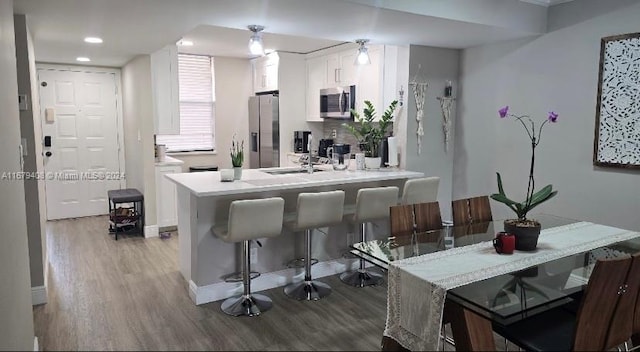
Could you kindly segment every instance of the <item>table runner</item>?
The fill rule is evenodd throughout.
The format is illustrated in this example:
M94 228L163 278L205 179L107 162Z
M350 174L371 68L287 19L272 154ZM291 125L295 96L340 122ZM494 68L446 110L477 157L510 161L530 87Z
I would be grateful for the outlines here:
M482 280L520 270L564 257L587 251L614 243L640 237L640 233L588 222L578 222L541 231L536 251L530 252L515 251L512 255L497 255L490 241L410 258L390 263L388 277L388 292L387 319L384 335L392 338L406 348L413 350L438 350L440 341L439 336L447 290Z

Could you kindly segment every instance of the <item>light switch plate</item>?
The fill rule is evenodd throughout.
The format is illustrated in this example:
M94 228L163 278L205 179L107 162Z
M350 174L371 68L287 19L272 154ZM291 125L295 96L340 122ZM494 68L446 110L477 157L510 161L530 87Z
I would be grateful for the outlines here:
M28 99L28 95L24 94L20 94L18 95L19 109L21 111L28 111L29 109Z
M29 155L28 154L27 143L27 139L25 138L21 138L22 151L22 155L25 156Z

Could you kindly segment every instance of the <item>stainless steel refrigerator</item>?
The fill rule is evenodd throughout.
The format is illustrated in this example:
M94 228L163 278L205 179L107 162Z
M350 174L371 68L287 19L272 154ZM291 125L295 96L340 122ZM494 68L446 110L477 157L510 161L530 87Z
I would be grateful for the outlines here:
M260 95L249 98L249 132L250 136L249 151L249 162L250 168L279 167L279 116L278 97L274 95Z

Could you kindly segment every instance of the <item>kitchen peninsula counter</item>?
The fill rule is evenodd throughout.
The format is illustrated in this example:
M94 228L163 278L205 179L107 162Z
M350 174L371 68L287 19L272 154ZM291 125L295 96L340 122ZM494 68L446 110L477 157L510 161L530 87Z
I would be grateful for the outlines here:
M192 194L198 197L228 195L287 189L308 188L333 185L337 186L356 183L402 179L421 177L423 173L394 169L388 169L357 171L353 170L335 171L325 166L310 174L305 172L295 173L269 174L268 171L283 172L302 170L300 167L281 168L247 169L243 170L242 179L234 182L220 182L220 172L208 172L173 174L165 176L181 187L185 188Z
M354 205L358 189L367 187L396 186L401 190L406 179L422 177L422 173L396 169L332 171L331 166L315 166L324 170L311 173L299 173L300 167L243 170L242 179L232 182L220 182L220 172L207 172L171 174L165 176L177 185L178 215L179 263L181 274L189 284L189 294L194 303L201 304L226 298L241 293L243 284L236 282L224 282L224 276L239 271L241 254L239 245L222 241L213 231L214 227L226 225L230 203L235 200L273 197L277 196L285 199L285 213L294 214L296 210L297 197L300 192L316 192L338 190L345 190L345 206ZM284 226L282 236L260 240L263 247L253 250L252 270L263 274L252 282L252 290L257 291L285 285L304 278L303 268L288 268L287 263L292 259L302 257L304 252L304 237ZM342 253L347 252L350 243L354 243L354 224L350 223L351 216L346 215L342 224L323 229L326 235L313 235L313 257L319 259L319 263L313 266L314 277L319 278L357 268L356 260L342 258ZM372 226L375 238L387 237L388 225L387 221L381 221Z

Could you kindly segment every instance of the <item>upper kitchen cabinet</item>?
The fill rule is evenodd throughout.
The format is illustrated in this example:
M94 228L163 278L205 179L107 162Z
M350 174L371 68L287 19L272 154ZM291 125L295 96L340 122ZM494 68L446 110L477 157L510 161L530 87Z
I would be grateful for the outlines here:
M306 115L309 122L322 122L323 120L320 116L320 90L327 87L327 82L328 62L326 57L309 58L306 63L307 77L307 103L306 105L307 111Z
M368 50L371 62L369 65L355 65L357 53L356 49L351 49L327 55L313 57L307 59L307 112L306 117L308 122L324 121L320 116L320 108L319 93L320 89L352 85L356 85L356 98L355 109L361 113L365 100L371 101L378 113L376 117L378 120L383 110L383 81L384 47L380 46L370 45Z
M179 95L178 70L178 58L177 47L174 45L170 45L160 50L151 54L151 68L152 90L154 121L155 134L167 135L176 134L180 134Z
M278 72L279 58L278 53L272 53L252 60L253 72L253 81L254 93L274 91L278 91Z

